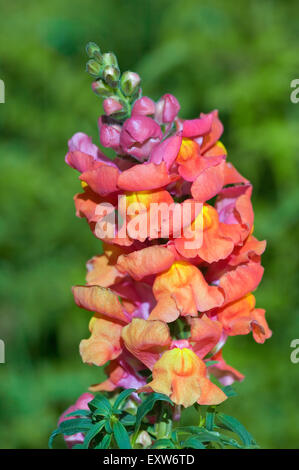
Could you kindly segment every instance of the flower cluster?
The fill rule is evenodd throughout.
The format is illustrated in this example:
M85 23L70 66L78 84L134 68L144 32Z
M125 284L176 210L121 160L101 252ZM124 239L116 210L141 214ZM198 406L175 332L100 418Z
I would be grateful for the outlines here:
M94 235L103 241L103 254L95 256L87 263L86 284L73 287L74 298L78 306L93 313L89 325L90 337L81 341L80 354L85 363L106 367L107 380L90 387L90 391L113 391L119 388L132 388L145 392L159 392L169 396L175 404L188 407L194 404L213 405L223 402L227 397L221 387L243 379L243 375L224 361L222 351L229 336L252 334L255 342L262 343L271 336L264 310L256 307L253 293L264 276L260 258L267 244L253 236L254 215L251 202L252 186L227 160L227 152L220 140L223 127L216 110L188 121L178 117L180 106L174 95L166 94L157 102L141 95L140 80L137 74L126 72L121 76L114 56L103 54L94 46L90 46L89 70L97 79L92 86L94 90L105 97L103 106L105 114L98 121L101 146L115 150L114 160L106 157L86 134L77 133L70 139L66 163L78 171L83 191L74 197L77 216L86 219ZM218 380L219 386L210 380L213 375Z

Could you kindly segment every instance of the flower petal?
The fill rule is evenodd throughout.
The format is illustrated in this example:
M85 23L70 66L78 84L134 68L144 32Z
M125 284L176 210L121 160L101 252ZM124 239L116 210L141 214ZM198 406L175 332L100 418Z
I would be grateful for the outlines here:
M77 305L81 308L101 314L110 318L113 318L127 323L128 319L124 312L123 308L117 296L109 289L98 286L74 286L72 289L75 301Z
M200 318L194 318L190 319L191 331L191 335L189 340L192 344L192 349L201 359L205 357L217 344L221 338L222 330L223 329L221 323L215 320L212 320L205 315Z
M81 173L87 171L91 169L95 166L95 160L93 156L87 154L77 150L73 151L68 152L65 158L65 162L70 166L75 169Z
M222 324L227 334L231 336L248 334L252 330L250 325L252 318L252 312L255 306L255 297L251 294L247 294L247 295L238 300L228 304L221 308L217 310L217 318Z
M226 363L222 356L222 350L221 350L209 359L213 361L217 361L217 364L208 367L208 371L216 377L222 385L226 386L231 384L236 381L241 381L246 377L235 369Z
M238 266L234 269L225 273L220 279L219 286L224 290L225 296L225 303L232 302L242 297L248 293L256 289L260 282L262 278L264 272L264 268L258 263L250 262L246 264L242 264Z
M148 247L119 257L117 263L117 268L123 273L127 273L136 280L139 280L146 276L152 275L166 270L173 264L175 257L171 251L162 246L155 245L155 246Z
M214 207L206 204L203 207L201 212L198 217L184 233L183 237L175 239L174 243L177 250L181 255L187 258L194 258L198 257L202 260L211 263L224 259L233 251L234 245L233 241L224 232L224 236L219 223L218 214Z
M153 287L153 292L158 302L157 305L151 313L149 318L167 321L168 315L167 310L165 311L166 304L175 302L178 312L183 316L189 315L197 317L198 311L203 312L215 307L223 304L223 293L215 286L209 286L200 270L191 264L184 261L176 261L168 270L156 277Z
M153 150L150 157L150 162L154 163L159 164L164 161L168 170L171 167L175 160L179 152L181 146L182 140L181 135L174 135L160 142Z
M160 188L169 184L172 180L167 170L165 163L161 162L160 164L150 163L138 164L125 171L121 173L118 179L117 184L119 188L128 191L138 191L151 190L155 189Z
M161 353L171 345L171 339L168 326L164 323L159 321L152 321L134 318L132 322L123 329L122 336L126 347L132 354L149 368L151 369L159 358Z
M217 404L223 401L228 397L217 387L210 382L206 375L206 367L203 361L192 351L186 348L175 348L169 351L166 351L153 367L153 380L147 386L156 392L165 394L170 397L173 402L178 405L182 405L186 407L192 406L196 402L201 403L201 399L206 404ZM218 389L218 393L214 390Z
M210 132L213 118L211 114L209 114L199 118L191 120L185 120L183 123L183 137L187 137L188 138L201 136Z
M272 332L269 328L267 322L265 318L265 310L263 309L255 309L253 312L253 320L251 323L252 330L253 336L256 342L259 343L264 343L266 339L268 339L272 336Z
M208 114L201 113L200 116L202 119L205 118L210 117L211 121L211 127L209 133L204 136L203 141L201 147L201 152L204 153L210 149L219 139L221 136L223 132L223 126L221 122L218 117L218 112L219 111L215 110Z
M105 255L95 256L88 261L86 266L88 271L86 277L86 281L88 285L97 285L103 287L109 287L123 279L124 274L120 272L114 264L111 264L109 258Z
M119 175L119 169L115 168L108 165L102 165L98 167L84 172L80 176L80 180L88 184L93 191L101 196L105 196L118 190L117 183Z
M100 366L104 365L108 361L115 359L119 356L122 350L120 343L120 339L121 331L123 327L118 323L100 318L93 317L90 322L89 327L91 334L90 338L86 340L82 340L80 344L80 352L83 362Z
M213 197L222 189L224 182L224 167L225 163L224 161L217 165L209 167L203 170L199 175L194 182L191 187L191 193L194 199L201 202L205 202Z
M128 357L129 353L126 353L115 360L111 361L105 370L108 377L104 382L90 386L89 390L94 392L103 391L113 391L118 388L121 387L126 389L130 388L134 388L136 389L145 385L146 379L137 372L142 369L143 365L136 360L132 360L128 361Z

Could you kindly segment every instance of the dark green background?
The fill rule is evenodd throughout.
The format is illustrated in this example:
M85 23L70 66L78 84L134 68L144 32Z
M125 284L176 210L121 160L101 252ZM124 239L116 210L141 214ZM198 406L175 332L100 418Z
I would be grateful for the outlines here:
M85 55L84 46L90 40L97 41L104 51L112 50L117 53L122 69L131 69L143 75L143 92L156 99L166 92L174 93L182 104L181 116L191 118L217 107L226 130L222 139L228 150L228 158L254 183L255 232L259 239L268 239L268 247L263 259L266 273L257 293L258 307L265 307L274 335L265 345L258 345L249 337L229 338L225 355L228 362L247 375L244 383L236 385L239 395L222 405L222 410L239 418L254 435L262 447L298 447L299 428L298 397L299 366L290 362L290 340L299 337L298 301L298 225L299 201L298 176L299 130L298 126L299 106L290 102L290 81L299 77L298 32L299 7L297 1L250 1L86 0L0 1L0 77L6 84L6 104L0 104L0 189L1 207L0 230L0 289L1 301L0 336L6 343L6 364L0 364L0 448L46 448L48 436L62 410L74 401L88 386L101 378L102 371L82 364L78 352L78 342L87 335L89 314L75 307L70 291L71 284L84 282L86 259L100 251L100 243L92 236L86 223L75 217L72 197L80 188L76 173L63 163L68 140L77 130L91 135L98 143L97 118L101 112L100 100L90 91L90 78L84 71Z

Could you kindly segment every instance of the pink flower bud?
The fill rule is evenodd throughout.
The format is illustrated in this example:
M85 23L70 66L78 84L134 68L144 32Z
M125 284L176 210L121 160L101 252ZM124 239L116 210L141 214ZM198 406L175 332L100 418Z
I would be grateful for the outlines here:
M75 404L70 406L60 417L58 421L58 427L61 422L71 419L74 419L74 417L65 417L69 414L75 411L80 410L89 410L88 404L95 396L90 393L83 393L78 399ZM84 433L77 433L72 435L64 435L64 439L68 447L71 448L77 444L83 443L84 439ZM78 411L78 417L81 415Z
M121 126L117 124L111 123L104 123L101 116L98 123L99 124L100 136L100 141L103 146L107 148L111 148L115 150L117 153L123 153L120 144Z
M142 97L136 101L132 109L132 116L139 115L153 115L155 112L155 102L148 97L144 96Z
M122 110L123 108L122 104L120 102L113 98L106 98L103 102L103 107L106 115L108 115L108 116Z
M155 119L160 123L170 123L174 120L178 113L180 109L180 105L178 101L173 95L169 94L164 94L157 103L156 106Z
M135 157L141 161L145 160L150 154L153 149L160 141L162 137L162 132L159 125L152 119L146 116L134 116L126 120L122 128L120 139L121 146L125 152Z

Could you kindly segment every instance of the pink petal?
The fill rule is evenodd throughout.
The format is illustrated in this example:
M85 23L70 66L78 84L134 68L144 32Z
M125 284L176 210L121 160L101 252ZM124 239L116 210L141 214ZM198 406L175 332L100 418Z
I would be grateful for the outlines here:
M191 120L185 120L183 123L183 137L194 137L201 136L208 133L210 131L212 123L212 116L210 115L206 115L206 116L199 118Z

